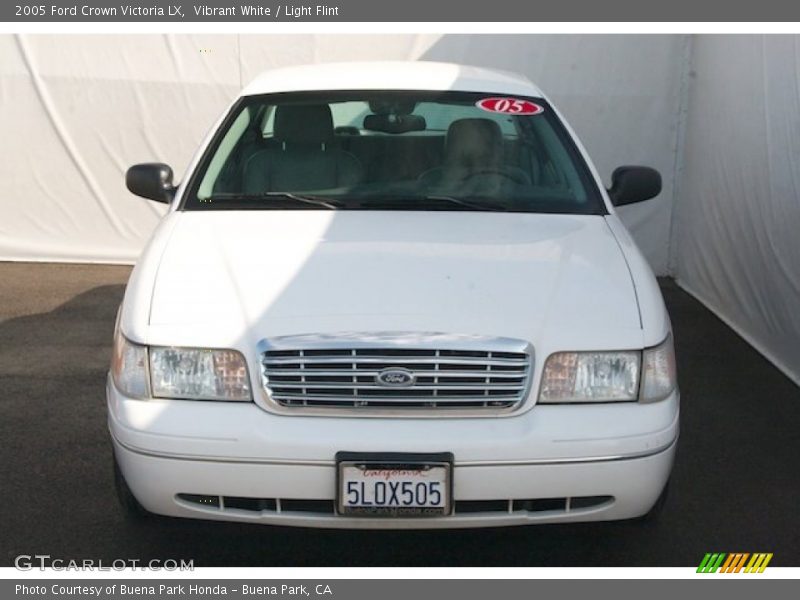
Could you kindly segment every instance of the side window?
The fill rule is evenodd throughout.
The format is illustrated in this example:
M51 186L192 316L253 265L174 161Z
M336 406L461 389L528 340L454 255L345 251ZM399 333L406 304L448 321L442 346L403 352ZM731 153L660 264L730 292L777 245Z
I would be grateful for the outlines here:
M532 153L532 169L534 173L538 172L538 182L543 185L568 190L577 202L582 203L586 202L588 198L573 161L551 125L545 119L538 119L530 122L531 126L526 138L530 144L529 147Z
M261 128L262 138L272 138L274 135L274 125L275 111L273 106L267 106L265 112Z
M354 102L343 102L330 104L334 128L341 127L353 127L361 129L363 125L364 117L370 113L369 106L366 102Z
M197 194L198 200L203 201L208 198L216 191L215 187L218 180L223 169L226 165L234 150L251 122L251 110L243 110L234 121L222 139L217 150L212 159L200 184Z
M479 111L472 105L449 105L438 103L430 103L424 102L418 104L414 112L426 118L427 129L437 131L446 132L450 124L454 121L465 118L487 118L497 122L504 137L517 137L517 131L512 116Z

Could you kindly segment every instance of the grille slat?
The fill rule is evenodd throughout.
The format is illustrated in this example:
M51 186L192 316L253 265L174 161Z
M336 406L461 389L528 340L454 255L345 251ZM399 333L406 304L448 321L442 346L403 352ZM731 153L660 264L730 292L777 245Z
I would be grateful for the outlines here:
M523 367L527 365L526 359L522 358L515 359L499 358L485 359L481 358L451 357L438 358L429 356L416 356L402 357L389 355L381 356L362 356L344 357L336 355L324 356L301 357L297 356L289 357L276 357L266 356L262 362L266 365L300 364L301 362L306 365L315 364L348 364L395 363L402 362L426 364L434 364L473 365L478 362L488 366L518 366Z
M328 389L339 390L348 390L355 388L362 390L384 390L391 389L376 384L356 383L351 382L345 383L341 383L337 381L328 381L308 380L302 383L275 381L270 381L270 387L275 388L294 388L301 389L317 387L324 387ZM413 385L413 390L456 390L471 389L480 391L503 390L519 391L520 384L505 385L485 382L477 383L439 384L434 385L418 384Z
M525 399L532 370L532 352L527 342L503 338L408 334L392 334L384 340L372 335L365 336L366 342L352 334L338 341L329 337L300 336L264 340L261 358L264 387L273 401L284 407L345 408L357 411L366 408L415 410L427 413L432 410L475 409L480 411L513 409ZM397 369L413 376L411 382L395 385L386 384L379 377L383 371ZM452 345L442 343L452 340Z
M420 377L459 378L467 377L499 379L517 379L524 378L527 373L527 367L522 367L518 371L508 372L510 371L464 370L449 371L438 369L425 370L420 372ZM267 365L266 368L277 377L287 377L291 376L298 377L304 376L309 377L321 376L330 377L352 377L357 376L374 377L380 373L380 369L343 369L309 370L295 369L289 370L271 368Z
M403 396L375 395L370 396L358 394L357 401L372 401L384 403L389 402L393 404L412 403L429 403L433 402L442 404L449 403L461 403L470 402L470 398L466 396L450 396L439 394L435 395L407 395ZM282 393L273 393L273 399L278 400L292 401L303 400L312 402L339 404L345 399L351 404L351 399L338 394L325 395L301 394L294 395ZM516 400L518 396L486 396L481 394L479 404L495 401L502 402L510 399Z

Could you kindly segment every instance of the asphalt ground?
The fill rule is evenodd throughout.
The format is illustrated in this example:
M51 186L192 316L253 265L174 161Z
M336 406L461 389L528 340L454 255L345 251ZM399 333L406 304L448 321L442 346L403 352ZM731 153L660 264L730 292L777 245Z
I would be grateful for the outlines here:
M627 522L445 531L349 531L315 530L157 518L138 524L127 522L117 504L114 492L104 396L114 318L130 268L113 266L0 263L0 554L3 566L11 566L17 554L48 554L54 558L112 561L116 559L192 559L196 566L695 566L706 552L773 552L772 566L800 566L800 389L699 303L667 279L661 283L674 326L682 400L681 437L667 505L658 522L647 524Z

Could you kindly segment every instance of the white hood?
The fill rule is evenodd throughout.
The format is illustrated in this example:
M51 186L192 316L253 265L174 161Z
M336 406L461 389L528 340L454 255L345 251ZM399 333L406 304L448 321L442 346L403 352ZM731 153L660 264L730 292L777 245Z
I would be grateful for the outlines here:
M149 343L158 344L252 348L263 337L315 333L414 331L503 336L528 340L541 350L557 337L559 346L574 340L575 349L601 349L641 344L641 328L636 297L626 262L604 217L471 212L327 211L281 211L199 211L179 213L156 276L149 319Z

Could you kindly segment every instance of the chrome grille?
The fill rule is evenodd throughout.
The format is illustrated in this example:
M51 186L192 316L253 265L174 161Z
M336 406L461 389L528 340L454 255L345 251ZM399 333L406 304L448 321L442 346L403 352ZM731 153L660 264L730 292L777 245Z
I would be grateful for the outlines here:
M523 400L527 392L532 366L532 353L527 342L512 339L438 334L402 334L364 335L350 334L345 336L296 336L266 340L261 344L264 387L272 401L284 408L417 409L421 411L463 409L480 409L511 410ZM413 382L397 386L380 381L379 375L399 372L408 374L399 378Z

